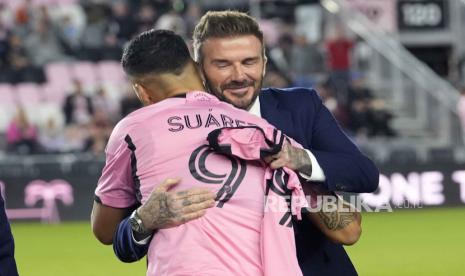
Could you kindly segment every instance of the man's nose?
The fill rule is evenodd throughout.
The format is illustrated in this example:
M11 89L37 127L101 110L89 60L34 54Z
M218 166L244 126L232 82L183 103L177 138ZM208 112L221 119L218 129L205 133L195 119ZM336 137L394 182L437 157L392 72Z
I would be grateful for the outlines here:
M241 65L235 65L233 71L232 80L237 81L242 81L246 80L246 76L244 71Z

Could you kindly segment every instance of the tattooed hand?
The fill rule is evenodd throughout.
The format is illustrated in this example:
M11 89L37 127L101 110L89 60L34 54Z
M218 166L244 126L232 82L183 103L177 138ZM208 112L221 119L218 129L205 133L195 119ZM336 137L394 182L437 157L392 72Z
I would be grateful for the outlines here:
M175 191L169 192L168 190L179 183L181 179L166 179L163 183L155 188L146 202L138 209L138 213L146 230L164 229L177 226L198 218L204 215L207 209L213 207L215 203L214 199L216 195L210 190L203 188L193 188L182 191Z
M268 163L271 168L275 169L279 168L284 167L303 173L310 176L312 172L312 166L311 161L307 153L304 149L294 147L286 140L283 145L282 149L278 154L270 156L263 160Z

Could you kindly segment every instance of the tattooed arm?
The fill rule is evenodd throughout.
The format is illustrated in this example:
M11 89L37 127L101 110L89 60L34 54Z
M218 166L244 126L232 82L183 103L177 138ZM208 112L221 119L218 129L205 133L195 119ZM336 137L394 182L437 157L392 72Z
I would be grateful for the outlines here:
M205 215L206 209L213 207L215 202L215 194L208 189L198 188L193 188L181 191L169 191L169 189L179 183L180 179L168 179L154 189L145 203L137 209L138 214L145 229L150 232L159 229L174 227ZM115 208L104 205L98 202L94 201L91 219L92 229L97 239L102 243L107 245L112 244L114 235L119 223L133 210Z
M320 208L315 208L308 213L308 216L319 229L329 238L335 242L347 245L355 244L358 240L361 234L361 214L356 208L338 196L330 193L318 193L321 195L325 196L327 200L322 200L321 203ZM307 195L310 193L314 195L314 192L308 192L308 185L303 185ZM334 204L325 204L325 202L331 202Z

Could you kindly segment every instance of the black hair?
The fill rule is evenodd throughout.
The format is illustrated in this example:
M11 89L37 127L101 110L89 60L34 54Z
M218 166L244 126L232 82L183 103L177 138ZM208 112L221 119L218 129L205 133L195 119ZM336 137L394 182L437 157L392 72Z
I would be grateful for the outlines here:
M132 77L138 77L144 75L153 73L157 74L162 73L172 73L179 75L191 57L187 46L182 37L169 30L158 30L152 29L138 35L129 41L128 45L124 49L121 61L122 66L125 73Z

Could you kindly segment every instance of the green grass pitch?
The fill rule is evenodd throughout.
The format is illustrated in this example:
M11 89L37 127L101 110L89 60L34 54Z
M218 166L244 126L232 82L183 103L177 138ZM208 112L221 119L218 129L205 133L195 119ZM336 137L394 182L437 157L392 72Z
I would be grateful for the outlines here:
M357 244L346 248L360 275L465 275L465 208L455 208L453 209L424 209L396 211L392 213L372 213L363 215L363 235ZM82 222L57 225L43 225L35 223L13 223L12 227L16 242L16 257L20 275L29 276L102 276L145 275L145 260L131 264L127 264L117 261L113 254L111 247L102 245L93 237L89 223Z

